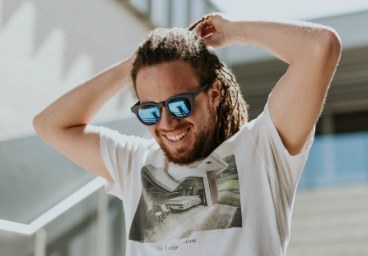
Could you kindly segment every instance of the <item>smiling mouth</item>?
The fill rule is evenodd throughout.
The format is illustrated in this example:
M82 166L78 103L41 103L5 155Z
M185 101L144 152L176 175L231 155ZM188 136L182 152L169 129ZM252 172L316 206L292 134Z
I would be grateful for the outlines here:
M179 134L175 135L164 135L168 140L173 142L177 142L181 140L188 134L190 129L188 128L187 130Z

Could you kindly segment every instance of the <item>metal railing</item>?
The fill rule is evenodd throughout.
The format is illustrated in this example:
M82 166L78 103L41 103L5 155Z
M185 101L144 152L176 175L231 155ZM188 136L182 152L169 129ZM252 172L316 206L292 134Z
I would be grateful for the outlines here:
M45 226L69 210L73 207L99 190L98 196L97 219L97 240L96 247L97 255L106 256L108 252L107 243L107 215L108 199L106 193L101 188L105 185L105 180L101 178L95 178L84 186L63 200L43 214L34 220L30 224L26 224L0 219L0 230L19 234L29 236L35 235L34 250L34 256L46 256L47 242L47 233L45 229Z

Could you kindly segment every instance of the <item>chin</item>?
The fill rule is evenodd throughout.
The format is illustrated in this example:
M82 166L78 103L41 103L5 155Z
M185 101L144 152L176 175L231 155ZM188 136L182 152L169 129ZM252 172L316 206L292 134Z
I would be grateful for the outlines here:
M201 130L195 130L193 126L188 130L187 135L179 140L175 141L171 140L166 136L157 132L155 134L155 138L157 142L160 146L163 151L169 162L180 165L185 165L190 164L198 160L203 159L209 155L216 146L213 143L214 128L210 128Z
M187 145L183 145L185 146L179 148L171 147L168 145L161 145L162 150L163 150L165 155L170 162L181 165L189 164L197 160L198 156L197 153L193 147Z
M195 155L181 154L176 154L178 153L173 154L169 152L165 152L166 158L167 156L168 161L178 165L187 165L192 163L198 160L200 159Z
M157 143L159 144L169 162L171 162L175 164L183 165L188 164L195 161L195 157L193 145L188 141L185 143L177 142L173 142L167 141L167 138L160 138L158 139L156 138ZM179 143L176 145L174 144Z
M200 140L196 139L195 143L190 143L190 145L186 144L185 146L178 148L172 147L168 147L171 145L160 144L161 147L163 151L169 162L180 165L187 165L199 160L203 159L211 153L209 150L206 150L206 143L204 140Z

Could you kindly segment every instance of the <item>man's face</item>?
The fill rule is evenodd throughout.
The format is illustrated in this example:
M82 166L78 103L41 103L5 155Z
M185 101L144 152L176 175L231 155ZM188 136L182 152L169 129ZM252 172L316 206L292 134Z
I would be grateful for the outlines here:
M212 136L217 123L216 108L220 99L220 91L217 81L208 90L201 93L193 100L193 111L190 116L182 119L178 119L169 114L165 107L162 108L161 119L158 123L147 127L154 137L165 153L169 161L179 164L188 164L205 156L202 155L213 145ZM172 61L169 62L143 68L138 73L136 81L136 86L137 94L141 102L151 101L158 103L164 101L173 96L185 93L191 93L198 89L201 85L191 65L183 61Z

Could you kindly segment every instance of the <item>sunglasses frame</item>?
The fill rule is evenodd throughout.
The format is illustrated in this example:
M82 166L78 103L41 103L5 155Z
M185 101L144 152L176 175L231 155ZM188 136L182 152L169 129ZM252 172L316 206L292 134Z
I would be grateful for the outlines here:
M178 119L186 118L187 117L191 115L193 111L193 102L194 98L202 92L209 88L211 85L210 83L206 83L192 93L185 93L173 96L166 100L159 103L153 102L145 102L141 103L139 100L134 106L131 107L131 112L135 114L140 122L148 126L155 124L156 124L161 120L162 112L162 107L166 107L167 110L170 115ZM183 98L188 99L191 107L190 111L188 115L184 117L178 117L173 114L168 107L167 107L170 101L179 98ZM157 122L150 124L145 123L140 117L138 113L138 110L142 107L146 106L148 105L152 105L158 108L160 115L158 118Z

